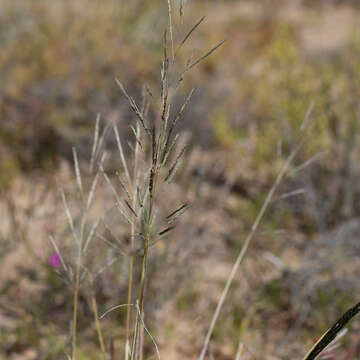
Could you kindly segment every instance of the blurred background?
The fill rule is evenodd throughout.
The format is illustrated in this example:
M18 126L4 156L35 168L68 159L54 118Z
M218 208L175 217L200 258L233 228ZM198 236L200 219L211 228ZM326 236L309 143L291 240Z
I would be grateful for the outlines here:
M300 138L306 137L306 143L276 195L252 244L227 300L210 346L210 355L215 359L234 359L239 340L259 359L301 358L314 341L349 307L358 302L360 266L360 184L358 180L360 173L360 9L357 1L315 0L237 0L190 0L182 2L184 15L179 17L180 1L173 1L174 39L177 44L202 16L207 17L177 55L178 69L182 69L191 53L198 57L226 37L228 41L188 75L175 97L175 108L179 107L192 87L197 89L177 129L190 145L185 161L165 197L159 198L159 208L165 211L175 202L185 199L193 205L168 239L154 247L149 270L151 275L147 292L147 324L158 342L162 356L167 359L194 359L198 355L215 306L235 258L282 164ZM140 102L143 86L147 85L157 99L159 91L163 31L167 22L167 2L162 0L104 0L20 1L0 0L0 263L0 359L63 359L68 352L72 302L71 289L48 261L53 251L48 239L53 234L66 257L73 256L67 242L66 222L59 189L64 188L71 192L75 187L71 147L76 146L83 167L89 160L96 116L101 113L102 125L117 123L124 142L130 137L134 116L114 80L118 77L136 100ZM102 273L95 287L101 314L111 306L127 302L127 257L122 257ZM80 300L79 359L99 359L95 328L91 320L88 289L84 286ZM337 349L326 354L332 359L359 359L360 353L359 320L355 320ZM119 310L102 321L106 343L114 342L115 349L121 353L125 337L125 311ZM95 209L102 213L113 200L108 189L100 186ZM97 259L100 253L108 259L113 250L100 241L91 254L90 263L102 264ZM106 149L113 154L109 168L121 168L113 136L108 135ZM302 130L303 121L309 111L307 131ZM157 115L155 102L150 109L150 114ZM149 359L153 351L150 340L148 346Z

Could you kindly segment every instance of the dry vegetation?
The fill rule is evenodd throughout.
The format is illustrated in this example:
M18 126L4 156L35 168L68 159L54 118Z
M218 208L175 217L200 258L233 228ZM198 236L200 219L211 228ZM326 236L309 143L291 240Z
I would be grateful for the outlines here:
M0 263L0 359L100 359L141 358L157 358L152 336L163 359L198 359L214 312L234 265L240 262L214 327L205 359L300 359L325 330L359 300L359 179L360 12L355 1L171 1L171 28L168 20L168 1L48 1L29 0L25 2L0 0ZM359 320L354 320L338 343L323 354L322 358L352 360L360 358ZM180 74L224 39L229 40L190 70L177 88ZM206 16L181 46L177 46L202 16ZM175 133L181 134L172 148ZM143 330L144 322L151 335ZM114 310L100 318L109 308ZM276 184L280 173L285 176Z

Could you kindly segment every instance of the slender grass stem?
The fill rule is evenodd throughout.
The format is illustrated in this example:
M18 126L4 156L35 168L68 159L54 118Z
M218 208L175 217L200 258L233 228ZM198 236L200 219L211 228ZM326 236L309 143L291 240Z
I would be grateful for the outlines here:
M126 334L125 355L125 359L128 360L129 356L130 348L130 334L131 314L131 307L127 305L126 326ZM134 256L131 250L131 253L129 261L129 269L128 290L128 295L127 297L129 305L131 302L132 295L133 277L134 257ZM133 251L133 247L131 244L131 248Z
M153 155L153 164L150 175L149 184L149 193L150 197L149 210L147 220L145 237L144 246L144 251L142 259L141 272L139 286L138 302L141 316L143 315L144 309L144 293L145 283L147 268L148 258L148 254L150 239L151 222L153 213L154 202L156 190L157 180L158 171L159 169L156 162L157 156ZM141 320L139 316L139 311L136 315L135 327L135 331L133 344L132 351L132 360L136 359L138 337Z
M148 255L148 251L150 239L150 228L153 205L153 197L151 196L150 206L146 233L145 238L144 249L144 253L142 259L141 275L140 276L139 288L138 301L141 315L143 312L144 296L145 279L146 275ZM138 338L140 323L140 319L138 311L136 315L135 328L135 332L132 350L132 360L136 360L136 354Z
M279 173L273 185L268 193L260 211L257 216L252 226L251 230L246 239L228 277L224 288L221 295L214 313L207 333L204 342L202 350L200 355L199 360L204 360L215 326L228 293L238 269L252 240L261 221L274 195L276 190L280 184L285 174L293 160L296 155L302 146L305 141L301 141L295 148L291 153L285 162Z
M128 301L126 321L126 333L125 356L125 360L129 360L130 340L131 311L132 294L133 282L134 255L135 243L134 244L135 233L135 221L133 221L131 225L131 236L130 241L131 253L129 263L129 268L128 291ZM137 174L138 168L139 147L140 147L139 141L140 137L140 127L138 123L136 131L136 141L134 157L134 164L133 177L135 182L135 186L133 187L132 202L132 208L135 209L136 205L137 191L138 183L138 178ZM135 220L135 216L133 214L133 220Z

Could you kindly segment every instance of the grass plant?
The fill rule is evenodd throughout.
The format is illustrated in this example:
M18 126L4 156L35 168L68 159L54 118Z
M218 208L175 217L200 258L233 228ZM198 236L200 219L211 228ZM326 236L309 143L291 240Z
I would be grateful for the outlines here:
M99 135L99 116L96 122L96 127L90 163L89 172L92 177L91 185L88 191L84 189L77 151L73 147L73 155L77 190L81 205L79 219L78 221L74 221L74 217L72 213L64 190L60 191L66 216L73 240L74 248L74 259L64 259L54 238L50 235L50 240L54 248L55 253L58 258L65 277L65 281L73 287L73 310L71 330L71 359L76 359L77 347L78 313L80 285L86 277L92 281L92 276L85 264L85 256L89 247L95 236L100 220L90 221L88 217L90 209L93 204L95 192L98 184L102 166L106 155L102 150L102 146L106 132L106 128L100 137ZM99 322L96 299L93 294L91 301L100 344L103 350L103 342Z
M184 69L178 77L171 76L175 58L172 19L172 11L171 2L168 0L168 28L164 31L163 46L163 58L161 71L160 94L158 121L151 124L146 117L146 99L144 95L143 106L139 107L120 81L116 80L122 92L127 99L131 108L137 119L137 128L133 130L135 137L134 156L134 174L131 180L129 174L118 134L115 130L120 156L128 183L122 182L125 192L132 195L129 199L132 203L132 207L127 204L132 213L131 226L131 236L134 240L136 229L142 241L142 250L141 269L138 287L138 296L136 302L136 309L135 322L130 357L133 360L137 359L142 350L139 338L143 328L148 332L144 324L144 298L150 245L158 240L157 238L169 233L176 225L174 224L179 216L187 209L188 204L182 204L166 216L166 225L153 232L156 227L154 214L159 186L164 194L166 190L162 187L172 181L174 177L186 150L186 145L179 150L177 155L173 155L179 137L175 132L176 124L181 118L195 90L191 90L180 109L171 116L172 100L184 78L185 74L206 58L224 43L224 40L215 46L199 58L194 60L190 57ZM129 278L126 334L126 350L125 359L129 357L131 307L132 293L134 255L131 255L129 267ZM137 174L138 156L140 149L144 151L148 150L148 165L142 177L143 195L139 186L139 175ZM202 23L203 17L190 30L178 45L178 49L187 41L193 32ZM168 46L171 50L171 56L168 55ZM135 223L138 216L141 223ZM168 39L168 31L170 35L170 47ZM134 251L134 243L132 239L132 249ZM115 194L116 198L120 199L119 194ZM129 186L133 186L131 190L127 190Z
M126 331L125 359L137 360L143 358L144 332L150 337L160 358L157 346L150 332L145 325L145 292L150 248L162 237L169 234L175 227L177 219L187 210L188 204L184 203L175 208L159 222L156 217L157 197L166 193L166 185L172 182L185 154L186 146L178 147L179 136L176 132L176 127L193 95L195 89L191 90L178 110L172 110L173 99L188 72L209 56L223 44L225 39L196 59L190 56L183 70L178 74L175 69L176 54L204 19L203 17L191 28L179 43L175 53L171 2L168 0L168 23L163 35L163 57L161 71L159 109L157 118L151 122L148 115L149 106L154 94L144 86L142 106L139 106L118 78L116 82L127 101L136 118L136 125L131 127L134 139L133 143L129 144L132 155L133 169L130 171L117 126L113 124L113 129L122 169L116 173L118 184L114 185L113 181L104 169L105 153L103 149L108 127L107 125L100 136L100 118L97 117L89 170L93 177L89 191L85 193L76 148L73 152L75 174L78 193L82 203L79 222L75 223L65 193L62 191L62 198L69 227L75 244L76 252L73 266L68 265L63 258L54 239L51 240L68 281L73 287L73 310L71 340L71 360L77 360L78 311L80 286L84 276L92 279L86 266L85 254L90 243L96 234L98 226L104 219L99 219L88 225L88 214L94 199L94 194L101 175L114 196L115 207L119 215L130 227L130 248L125 252L129 257L129 271L127 300ZM95 294L92 293L91 303L100 347L104 356L106 351L102 333ZM134 265L139 258L140 264L140 274L136 284L134 280ZM134 301L134 287L138 288L137 297ZM122 306L121 305L108 310L104 315ZM180 6L180 19L183 13L183 6ZM122 188L123 196L117 189L118 185Z

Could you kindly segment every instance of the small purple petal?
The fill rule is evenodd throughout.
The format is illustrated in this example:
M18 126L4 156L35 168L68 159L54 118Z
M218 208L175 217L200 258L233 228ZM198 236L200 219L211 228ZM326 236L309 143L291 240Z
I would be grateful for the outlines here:
M57 268L61 267L62 265L60 258L61 257L57 254L59 253L53 252L55 253L52 253L49 259L49 262L52 267Z

